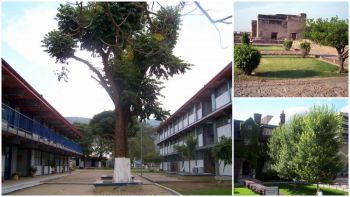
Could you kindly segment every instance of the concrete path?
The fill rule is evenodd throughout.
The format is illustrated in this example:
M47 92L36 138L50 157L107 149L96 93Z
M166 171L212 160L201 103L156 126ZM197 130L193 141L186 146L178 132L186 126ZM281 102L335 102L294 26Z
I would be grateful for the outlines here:
M160 187L153 183L135 174L135 179L140 180L143 182L141 189L133 191L129 190L122 191L118 190L106 192L95 192L93 184L101 175L108 174L113 174L113 170L98 170L78 170L77 173L68 176L57 178L50 180L43 181L40 185L24 189L18 190L8 194L11 195L174 195L172 192Z

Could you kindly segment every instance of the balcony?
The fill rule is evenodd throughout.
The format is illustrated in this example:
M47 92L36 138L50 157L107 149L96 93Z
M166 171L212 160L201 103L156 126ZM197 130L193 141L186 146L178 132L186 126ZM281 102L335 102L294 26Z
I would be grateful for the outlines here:
M78 145L69 140L62 136L56 133L52 130L35 121L15 110L4 104L2 104L2 125L3 131L8 132L27 138L47 144L52 146L78 154L83 154L82 148Z

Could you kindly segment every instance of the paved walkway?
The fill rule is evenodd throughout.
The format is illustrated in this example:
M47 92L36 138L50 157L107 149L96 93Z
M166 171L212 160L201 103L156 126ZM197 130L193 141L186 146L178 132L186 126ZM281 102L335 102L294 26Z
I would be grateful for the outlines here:
M139 180L143 182L143 184L139 190L132 191L127 189L123 191L119 190L112 191L106 192L95 192L93 184L101 175L108 174L113 174L113 170L79 170L74 174L49 180L42 181L40 185L24 189L18 190L8 194L11 195L174 195L172 192L157 185L135 174L135 179Z

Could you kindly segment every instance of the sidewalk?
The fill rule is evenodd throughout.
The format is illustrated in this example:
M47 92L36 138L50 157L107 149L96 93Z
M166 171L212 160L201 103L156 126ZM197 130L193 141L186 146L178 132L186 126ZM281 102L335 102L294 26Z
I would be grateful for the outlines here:
M43 184L45 181L49 181L55 179L68 176L71 174L67 173L62 173L64 174L47 175L31 177L20 177L20 179L18 180L5 180L5 181L2 185L2 194L6 194L14 191L22 189L39 185ZM72 175L79 173L77 172L73 172Z

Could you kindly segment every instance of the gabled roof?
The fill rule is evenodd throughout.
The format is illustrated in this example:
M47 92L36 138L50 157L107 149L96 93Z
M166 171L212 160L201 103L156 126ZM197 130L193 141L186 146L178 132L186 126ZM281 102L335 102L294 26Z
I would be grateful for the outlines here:
M50 103L45 100L41 94L40 94L27 82L2 58L2 93L3 97L6 95L10 95L9 98L12 101L19 104L21 107L21 111L28 113L37 114L41 114L43 119L49 124L54 126L59 132L68 137L82 137L82 134L60 114Z

